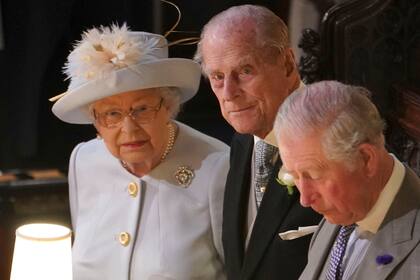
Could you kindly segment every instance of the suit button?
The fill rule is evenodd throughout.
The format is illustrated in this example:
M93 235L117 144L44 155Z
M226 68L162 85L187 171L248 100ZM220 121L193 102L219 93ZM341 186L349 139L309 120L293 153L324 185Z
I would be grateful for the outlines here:
M135 197L137 196L139 188L137 184L133 182L131 182L128 186L128 194L129 192L130 196Z
M261 187L260 190L263 194L266 190L266 187Z
M119 241L122 246L128 246L130 242L130 240L131 238L129 233L127 232L121 232L118 237Z

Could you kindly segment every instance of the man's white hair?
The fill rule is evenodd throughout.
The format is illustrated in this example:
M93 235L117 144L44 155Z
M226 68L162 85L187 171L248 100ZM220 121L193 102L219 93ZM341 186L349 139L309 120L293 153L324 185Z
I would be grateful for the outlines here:
M210 31L217 27L224 31L232 32L243 28L243 23L247 21L251 21L255 29L251 30L243 30L247 32L253 32L255 40L256 47L264 48L269 47L273 47L281 53L290 45L289 43L288 30L286 25L281 18L265 7L256 5L241 5L239 6L234 6L215 15L203 28L194 58L194 60L200 64L205 75L204 69L205 65L203 60L202 45ZM271 56L269 59L274 60Z
M340 161L346 161L351 167L359 156L357 148L359 144L366 143L377 145L384 145L384 141L383 132L385 125L377 109L370 99L370 92L366 89L362 87L346 85L336 81L322 81L297 90L284 101L276 117L275 126L275 135L280 138L284 136L290 139L292 137L306 137L316 133L322 133L321 138L323 150L328 159Z

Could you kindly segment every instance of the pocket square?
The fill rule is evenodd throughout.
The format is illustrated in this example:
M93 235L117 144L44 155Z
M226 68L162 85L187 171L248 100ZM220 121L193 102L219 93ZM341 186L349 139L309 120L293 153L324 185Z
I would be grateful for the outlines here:
M317 230L318 226L316 225L317 226L313 226L299 227L298 230L290 230L285 232L279 233L280 238L283 240L291 240L314 233Z

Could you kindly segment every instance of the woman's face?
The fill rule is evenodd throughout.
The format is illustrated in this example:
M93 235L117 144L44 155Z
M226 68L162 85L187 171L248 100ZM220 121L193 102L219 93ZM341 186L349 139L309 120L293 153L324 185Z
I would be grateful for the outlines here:
M128 165L131 171L138 175L145 175L159 163L161 157L165 150L168 138L168 130L167 125L170 120L170 112L164 103L158 89L145 89L121 93L117 95L102 99L94 103L91 108L95 116L95 120L94 124L101 137L102 137L110 153Z

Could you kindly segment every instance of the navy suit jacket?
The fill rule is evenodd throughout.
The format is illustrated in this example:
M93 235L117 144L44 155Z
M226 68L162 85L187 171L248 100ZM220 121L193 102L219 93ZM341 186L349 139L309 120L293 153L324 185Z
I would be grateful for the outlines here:
M231 144L230 167L227 179L224 202L222 239L224 250L227 275L229 280L238 279L242 280L253 279L262 279L266 280L273 279L293 280L298 279L307 262L307 254L311 235L291 240L281 240L278 233L296 229L300 226L310 226L319 224L321 216L309 208L303 208L299 202L299 193L296 189L292 196L288 194L286 188L279 185L275 179L281 164L280 160L277 162L258 211L247 250L244 249L245 239L244 230L246 226L246 217L249 197L251 173L251 163L254 143L252 135L235 134Z

